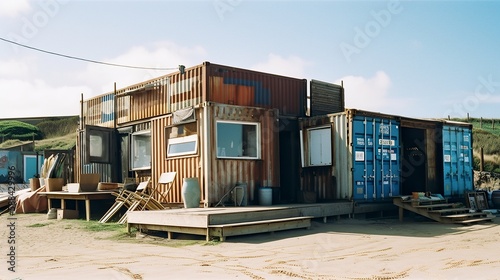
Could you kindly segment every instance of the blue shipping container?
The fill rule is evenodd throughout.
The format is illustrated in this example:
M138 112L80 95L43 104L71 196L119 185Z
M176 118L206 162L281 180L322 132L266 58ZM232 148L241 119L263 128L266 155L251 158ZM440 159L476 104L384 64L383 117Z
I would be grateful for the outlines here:
M357 201L370 201L390 199L391 197L400 195L400 146L399 121L380 117L356 115L352 120L352 160L353 164L352 173L353 199Z
M443 145L444 197L464 197L466 192L473 191L473 168L472 145L472 133L471 128L462 126L456 126L449 124L443 125L442 137Z

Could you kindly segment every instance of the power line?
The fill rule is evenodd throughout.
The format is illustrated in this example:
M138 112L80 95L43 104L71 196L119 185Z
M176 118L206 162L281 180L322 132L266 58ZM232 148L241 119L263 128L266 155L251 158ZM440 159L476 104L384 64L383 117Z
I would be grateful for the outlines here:
M110 63L99 61L88 59L62 54L33 47L22 44L0 37L0 40L26 48L45 53L62 57L72 59L88 62L105 65L119 67L138 69L149 70L176 70L179 68L162 68L148 67L134 66L118 64Z

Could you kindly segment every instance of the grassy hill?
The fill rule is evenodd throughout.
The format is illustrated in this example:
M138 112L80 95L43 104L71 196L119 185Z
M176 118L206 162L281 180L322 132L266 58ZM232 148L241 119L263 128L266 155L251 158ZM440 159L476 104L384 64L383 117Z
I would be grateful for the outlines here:
M480 149L483 148L484 158L485 164L484 162L485 171L500 173L500 119L489 119L472 118L468 119L452 119L458 121L471 123L473 126L473 145L475 162L475 169L479 171L479 161Z
M45 117L37 118L15 119L15 120L27 123L38 127L42 134L42 139L38 140L35 140L35 151L41 151L49 149L60 149L65 150L74 148L76 145L76 140L79 116L69 116L65 117ZM34 142L32 141L23 141L16 139L11 139L4 142L0 143L0 149L10 148L11 147ZM13 119L3 120L0 121L10 121Z

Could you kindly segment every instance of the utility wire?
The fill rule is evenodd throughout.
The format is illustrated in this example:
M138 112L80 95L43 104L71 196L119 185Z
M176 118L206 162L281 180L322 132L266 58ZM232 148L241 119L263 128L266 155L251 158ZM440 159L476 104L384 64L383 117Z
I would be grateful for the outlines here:
M49 54L77 60L94 63L112 66L120 67L137 69L154 70L176 70L179 68L162 68L148 67L134 66L118 64L110 63L99 61L82 58L77 57L58 53L44 50L22 44L0 37L0 40L26 48L45 53Z

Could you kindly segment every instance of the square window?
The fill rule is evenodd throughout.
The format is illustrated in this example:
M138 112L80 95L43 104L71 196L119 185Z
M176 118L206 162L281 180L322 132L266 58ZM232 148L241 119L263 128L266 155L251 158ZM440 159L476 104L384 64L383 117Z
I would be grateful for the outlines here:
M217 141L217 158L231 158L254 159L260 159L260 127L259 123L230 122L224 121L218 121L216 125Z
M171 126L166 128L167 144L167 158L173 157L191 155L196 155L198 151L197 148L198 146L197 121Z
M302 129L300 135L301 147L302 165L303 167L312 166L327 166L332 165L332 146L331 127L319 127L321 128L306 129L306 139L304 139Z

